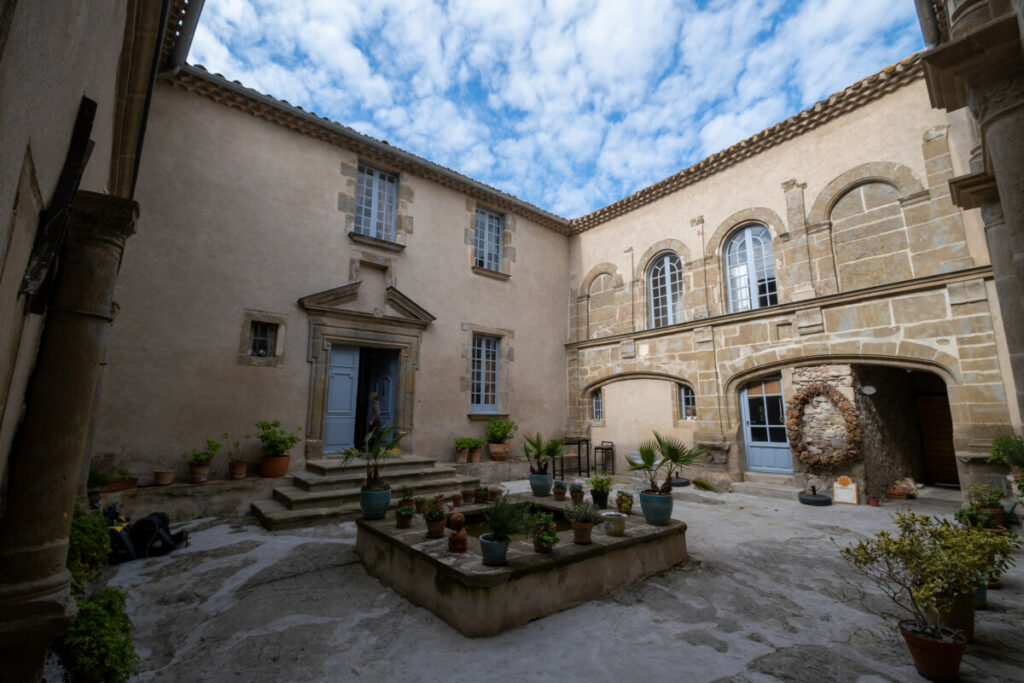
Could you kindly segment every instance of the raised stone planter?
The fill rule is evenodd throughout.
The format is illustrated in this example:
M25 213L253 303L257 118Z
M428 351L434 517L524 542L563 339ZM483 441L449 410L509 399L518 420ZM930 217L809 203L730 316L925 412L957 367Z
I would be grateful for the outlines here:
M470 536L468 553L448 553L447 539L425 539L425 523L417 517L410 530L396 529L392 520L370 521L358 520L357 551L367 571L415 603L428 609L466 636L492 636L502 631L582 603L672 567L688 559L685 537L686 524L672 519L668 526L652 527L636 517L628 519L624 535L616 538L595 529L592 546L573 545L571 530L558 533L561 539L550 554L535 553L529 541L512 542L508 552L508 564L502 568L482 565L479 540ZM557 511L563 503L529 501ZM459 511L469 514L485 507L473 505Z

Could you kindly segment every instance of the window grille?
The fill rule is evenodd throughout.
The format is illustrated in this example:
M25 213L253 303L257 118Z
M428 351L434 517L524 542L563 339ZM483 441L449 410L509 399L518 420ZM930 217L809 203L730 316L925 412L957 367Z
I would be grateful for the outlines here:
M471 401L471 412L489 413L498 413L497 394L499 338L481 335L474 335L472 346Z
M356 233L388 241L394 241L394 231L398 180L397 176L360 163L358 167L354 229Z
M680 413L682 419L692 420L696 420L696 411L695 394L692 388L684 384L679 385L680 391Z
M271 357L275 355L276 347L277 324L257 321L252 321L251 324L249 355L257 357Z
M475 218L475 266L497 272L501 271L503 216L485 209L477 208Z
M741 230L730 239L726 247L726 262L729 308L730 312L737 312L774 305L778 304L773 254L770 233L763 225L751 225Z
M591 396L592 419L599 421L604 419L603 406L603 393L600 389L593 392Z
M652 328L664 327L682 322L682 299L681 264L679 258L674 253L667 253L657 257L649 273L648 283Z

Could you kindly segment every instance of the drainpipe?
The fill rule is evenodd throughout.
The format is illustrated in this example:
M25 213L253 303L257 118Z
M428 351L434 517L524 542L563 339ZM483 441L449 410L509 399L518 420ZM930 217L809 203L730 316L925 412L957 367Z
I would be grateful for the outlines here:
M915 0L918 18L924 40L927 48L931 49L936 47L940 41L940 34L933 0Z

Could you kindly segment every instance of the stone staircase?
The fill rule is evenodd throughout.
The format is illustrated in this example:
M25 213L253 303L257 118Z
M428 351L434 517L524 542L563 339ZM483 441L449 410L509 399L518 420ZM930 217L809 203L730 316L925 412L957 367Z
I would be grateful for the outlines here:
M743 482L736 482L731 485L734 492L763 497L790 500L798 503L798 495L802 490L792 476L773 474L745 472Z
M365 479L365 460L357 459L345 465L339 457L307 461L306 471L292 476L292 484L274 487L272 499L252 502L251 510L266 529L273 530L309 526L327 522L354 519L360 515L360 488ZM384 460L380 467L381 476L392 488L392 507L397 504L397 489L404 485L413 488L417 496L455 493L463 489L478 487L479 479L460 475L454 467L438 466L435 460L413 455L402 455Z

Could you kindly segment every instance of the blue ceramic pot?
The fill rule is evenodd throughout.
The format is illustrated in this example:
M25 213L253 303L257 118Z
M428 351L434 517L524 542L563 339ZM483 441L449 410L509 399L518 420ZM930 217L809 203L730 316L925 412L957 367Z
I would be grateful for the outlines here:
M670 495L659 495L649 494L641 492L639 495L643 514L647 523L651 525L659 526L668 524L671 517L673 506L673 497Z
M389 489L369 491L365 490L361 491L360 504L363 520L376 520L384 518L388 509L390 503L391 493Z
M553 474L531 474L529 476L529 480L533 495L536 497L545 497L550 495L553 485Z
M481 547L483 563L489 566L502 566L507 564L507 552L510 541L495 541L490 538L490 533L480 535L479 540Z

